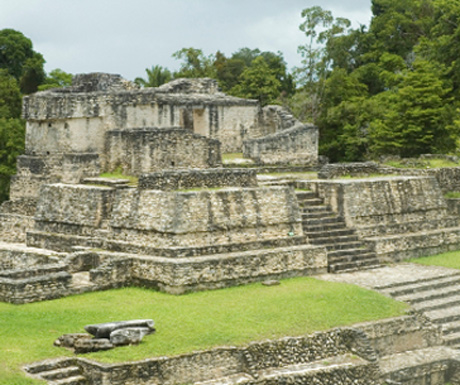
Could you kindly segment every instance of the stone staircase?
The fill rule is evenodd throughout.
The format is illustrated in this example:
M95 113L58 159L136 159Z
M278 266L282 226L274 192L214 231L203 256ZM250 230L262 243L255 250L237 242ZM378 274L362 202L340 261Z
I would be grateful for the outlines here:
M374 287L378 290L398 300L409 303L415 309L421 312L430 320L434 323L442 327L443 335L446 345L456 347L460 347L460 272L447 270L444 274L431 277L426 277L404 282L400 282Z
M328 269L330 273L341 272L347 272L362 269L374 268L379 266L379 262L375 253L364 244L359 238L353 229L348 228L343 220L339 217L314 193L310 191L297 191L296 193L302 216L304 234L306 235L310 244L326 247L328 259Z
M75 360L70 358L62 358L58 359L44 361L37 364L32 364L25 367L26 372L32 376L46 381L51 384L56 385L88 385L88 382L79 366L77 365Z

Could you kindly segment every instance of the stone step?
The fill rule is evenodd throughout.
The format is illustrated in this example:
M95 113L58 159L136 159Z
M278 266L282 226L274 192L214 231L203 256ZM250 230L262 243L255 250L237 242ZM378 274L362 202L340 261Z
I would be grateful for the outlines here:
M337 256L330 256L328 252L328 260L330 264L332 263L336 264L337 263L347 263L364 260L370 260L377 261L378 263L378 259L375 253L364 250L362 250L362 252L358 254L346 254L345 251L347 250L340 250L344 252L344 254Z
M398 296L398 300L410 303L415 306L416 304L420 304L429 301L431 301L457 295L460 294L460 287L455 285L453 286L449 286L445 287L440 290L436 288L419 292L412 293L404 295Z
M67 358L61 358L59 359L52 359L28 365L24 368L28 373L33 374L37 374L50 371L75 365L75 360Z
M316 245L327 245L340 244L347 243L358 242L359 240L358 236L354 235L342 235L338 236L330 235L331 236L327 235L326 236L313 238L314 239L310 239L310 243Z
M454 306L449 308L443 309L433 310L424 312L424 315L428 317L431 321L440 324L444 324L452 321L456 321L460 320L460 306Z
M460 284L460 275L454 275L431 280L424 280L408 283L407 285L395 287L390 288L381 290L381 291L398 299L400 299L399 297L414 293L418 293L434 289L438 289Z
M363 247L359 247L359 248L350 249L346 249L332 250L328 251L328 258L335 260L336 258L345 257L359 256L364 254L373 253L373 251L372 251L367 248Z
M353 261L348 262L344 262L330 263L329 266L329 272L333 273L334 272L349 272L357 270L361 270L365 268L368 269L380 267L379 261L375 258L371 258Z
M77 289L95 286L95 284L90 281L90 273L88 272L80 272L72 274L72 279L71 288L73 289Z
M296 190L295 192L298 200L312 199L313 198L319 199L316 194L312 191L311 190L301 191Z
M443 335L444 341L445 341L445 345L453 347L457 347L460 346L460 332L454 332L456 333L451 333Z
M324 205L323 200L319 198L313 197L305 199L298 199L299 207L302 209L312 206L316 207L317 206Z
M322 244L320 245L325 247L328 251L336 250L340 250L357 249L361 247L362 247L362 243L359 241L352 241L350 242L336 243Z
M448 335L457 333L458 331L460 334L460 321L452 321L442 325L442 329L444 337L448 336Z
M416 350L395 354L390 356L382 357L379 363L382 374L382 380L389 384L420 385L420 384L441 385L445 385L447 373L449 367L448 363L455 354L454 350L447 347L432 347L430 348Z
M304 235L311 239L324 237L327 236L332 237L347 236L351 236L355 235L355 231L351 229L347 228L339 228L335 229L327 230L314 231L310 231L304 232Z
M428 282L437 280L441 278L456 276L460 276L460 272L452 271L454 270L450 270L437 275L429 277L425 277L421 279L419 278L412 280L406 280L393 282L386 284L379 285L373 286L377 290L381 290L400 287L415 283L422 282Z
M56 380L53 383L53 385L87 385L88 383L87 379L83 376L79 375L80 376L76 376L64 379Z
M448 308L453 306L460 305L460 287L457 288L457 293L452 294L452 295L434 299L423 301L413 304L413 306L416 310L423 311L427 311ZM442 292L441 289L437 291Z
M318 219L322 219L337 218L336 214L332 212L328 211L323 211L325 212L320 211L318 212L312 211L314 212L305 212L301 214L302 221L308 221Z
M52 380L67 379L73 377L82 375L81 374L81 370L79 367L75 366L70 366L66 367L53 370L40 373L40 377L47 380Z
M345 226L345 222L340 217L334 216L336 217L313 218L303 220L303 227L316 226L320 226L332 224L339 224L339 223L344 226Z
M210 380L197 382L194 382L193 385L237 385L254 384L254 378L247 374L241 373L224 377Z
M330 214L334 214L329 208L328 206L322 205L314 205L310 206L307 206L301 207L301 213L306 214L320 212L322 212Z
M309 223L303 223L302 227L303 227L304 232L325 232L338 230L342 230L346 229L346 224L342 221L337 221L330 223L326 223L318 225L311 225L309 221Z

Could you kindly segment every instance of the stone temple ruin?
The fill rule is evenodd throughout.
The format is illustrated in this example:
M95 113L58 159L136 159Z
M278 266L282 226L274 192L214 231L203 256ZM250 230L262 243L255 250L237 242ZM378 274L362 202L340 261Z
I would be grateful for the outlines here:
M305 169L318 170L318 129L300 122L280 106L261 107L257 101L231 97L220 92L212 79L179 79L157 88L140 89L116 75L90 74L76 76L72 87L41 92L24 98L23 114L27 121L25 154L18 158L17 173L12 180L10 198L0 209L0 301L19 304L56 298L78 293L135 285L145 286L175 294L295 276L366 270L408 258L460 249L460 204L444 200L443 190L460 190L460 170L408 173L379 168L377 172L388 176L358 179L334 179L330 175L343 173L360 175L376 172L371 165L325 165L318 174L321 179L277 178L272 181L256 177L258 168L301 166ZM460 384L460 357L443 345L442 331L419 314L301 337L201 352L170 359L157 358L127 365L104 365L80 358L65 359L28 366L28 372L50 381L57 371L70 370L81 384L125 384L131 377L143 384L164 383L203 383L223 376L221 383L267 384L291 382L331 384L378 384L380 380L408 385L427 383L443 385L447 378L454 384ZM237 168L222 165L222 154L236 151L253 160L255 167ZM406 361L398 368L394 357L425 349L429 364ZM120 171L136 181L99 176L112 171ZM460 337L450 339L453 345L460 344Z
M232 285L274 277L284 277L326 271L326 249L305 242L300 212L294 190L288 186L259 188L254 170L221 168L221 152L250 152L257 163L264 164L293 162L314 167L317 163L318 133L316 127L302 124L278 106L261 108L257 101L230 97L219 92L215 81L210 79L177 80L158 88L141 90L118 76L102 74L76 76L72 87L42 92L25 98L23 114L27 121L26 153L18 158L18 173L12 180L10 200L1 207L1 234L4 243L1 259L0 300L19 303L53 298L83 291L139 284L174 293ZM140 179L134 188L125 181L99 178L99 174L116 170Z

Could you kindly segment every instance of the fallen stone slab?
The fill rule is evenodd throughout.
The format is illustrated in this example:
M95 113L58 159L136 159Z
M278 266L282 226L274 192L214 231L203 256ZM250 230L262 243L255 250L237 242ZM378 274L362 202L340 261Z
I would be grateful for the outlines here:
M144 336L152 333L152 330L150 328L140 327L135 327L129 328L118 329L114 331L110 334L110 342L116 346L131 345L140 343Z
M54 343L54 346L67 348L74 349L75 347L76 342L80 340L88 340L92 339L92 336L88 334L84 333L74 333L72 334L65 334L58 338Z
M140 327L141 328L148 328L151 334L155 331L154 325L154 321L150 319L146 319L142 320L138 320L122 321L88 325L84 327L87 332L91 334L96 338L105 338L109 339L112 332L119 329L132 328Z
M75 341L74 348L75 353L78 354L94 352L113 349L115 346L111 343L109 339L104 338L100 339L94 338L92 339L82 339Z

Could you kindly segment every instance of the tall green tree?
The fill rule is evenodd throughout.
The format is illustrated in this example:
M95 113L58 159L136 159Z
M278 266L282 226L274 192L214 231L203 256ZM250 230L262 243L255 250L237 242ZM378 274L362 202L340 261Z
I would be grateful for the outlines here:
M443 79L442 68L435 64L422 60L416 60L414 64L414 69L405 71L401 78L401 82L395 89L387 91L379 98L385 108L384 114L379 118L371 122L370 132L371 152L376 155L387 153L408 157L416 156L425 153L431 153L448 152L454 150L456 146L456 139L459 134L459 127L454 123L455 117L455 109L449 96L452 87Z
M172 74L167 68L163 68L162 66L157 65L150 68L146 68L147 77L146 79L139 77L135 78L135 83L143 87L158 87L172 80Z
M22 92L27 94L37 91L39 85L44 82L45 78L44 64L45 62L42 55L34 51L31 40L24 36L21 32L11 29L4 29L0 31L0 68L5 69L14 77L18 80Z
M258 56L252 63L251 66L246 68L243 72L240 78L240 83L235 86L231 91L232 96L233 95L247 98L258 99L262 105L266 105L275 102L280 93L282 85L280 81L277 78L276 73L268 64L262 56Z
M213 64L215 59L213 55L205 56L202 50L190 47L188 48L184 48L176 52L172 56L176 59L182 61L179 71L174 73L174 78L179 78L183 77L188 78L199 78L208 77L215 78L215 69Z
M72 85L73 74L62 71L60 68L52 70L48 75L47 73L44 83L39 86L38 89L40 91L48 90L49 89L67 87Z

